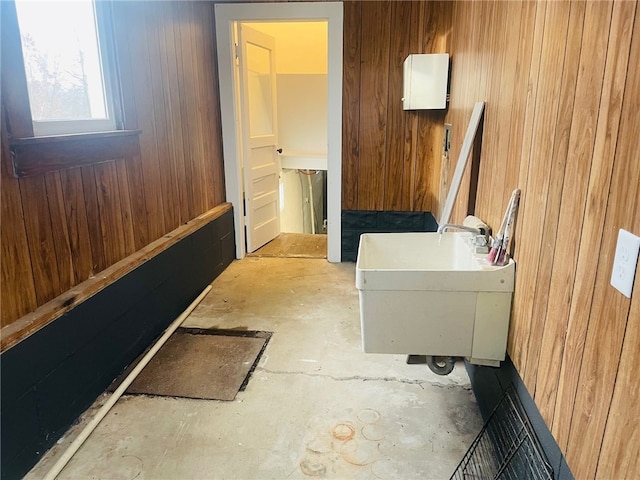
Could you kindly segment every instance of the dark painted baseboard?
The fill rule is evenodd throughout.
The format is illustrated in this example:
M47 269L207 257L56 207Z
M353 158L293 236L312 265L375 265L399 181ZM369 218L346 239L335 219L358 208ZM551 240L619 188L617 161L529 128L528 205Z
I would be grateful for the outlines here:
M431 212L413 212L344 210L341 217L342 229L341 258L343 262L356 260L360 236L364 233L411 232L437 232L437 223Z
M473 365L465 361L465 365L470 378L472 387L484 420L486 421L507 388L513 384L535 433L546 456L554 471L554 478L560 480L575 480L560 449L540 414L535 404L513 364L508 357L499 368L488 367Z
M3 353L0 358L1 388L1 479L21 478L127 366L157 338L164 330L235 257L233 214L230 210L149 260L34 334Z

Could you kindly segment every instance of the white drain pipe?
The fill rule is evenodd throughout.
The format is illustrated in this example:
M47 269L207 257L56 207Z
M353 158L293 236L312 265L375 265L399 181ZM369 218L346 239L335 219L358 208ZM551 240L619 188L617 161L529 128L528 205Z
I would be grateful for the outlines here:
M43 480L54 480L60 473L90 435L114 405L143 369L151 360L168 339L211 290L212 286L208 285L203 291L172 324L168 327L163 335L153 346L114 392L104 405L100 409L92 420L82 431L48 472L45 476Z

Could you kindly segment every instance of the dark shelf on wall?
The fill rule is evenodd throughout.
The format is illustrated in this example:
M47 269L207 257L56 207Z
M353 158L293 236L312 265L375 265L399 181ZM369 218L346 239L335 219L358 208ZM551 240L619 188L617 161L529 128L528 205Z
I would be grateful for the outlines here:
M431 212L374 211L344 210L341 217L342 223L341 258L343 262L356 260L360 236L364 233L422 232L436 232L438 225Z
M14 177L26 177L38 175L49 172L121 158L127 158L139 153L139 139L140 130L120 130L108 132L17 138L10 141L10 150L12 158Z

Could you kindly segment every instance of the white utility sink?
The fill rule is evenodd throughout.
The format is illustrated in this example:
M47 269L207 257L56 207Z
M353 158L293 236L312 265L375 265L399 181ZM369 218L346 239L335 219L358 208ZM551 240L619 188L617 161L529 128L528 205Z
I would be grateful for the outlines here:
M442 233L399 233L365 234L361 236L356 267L356 286L359 290L363 350L368 353L417 354L433 356L467 357L471 363L496 366L505 358L507 336L516 264L511 259L506 266L491 266L486 261L486 254L475 254L473 247L469 244L470 234L457 232Z

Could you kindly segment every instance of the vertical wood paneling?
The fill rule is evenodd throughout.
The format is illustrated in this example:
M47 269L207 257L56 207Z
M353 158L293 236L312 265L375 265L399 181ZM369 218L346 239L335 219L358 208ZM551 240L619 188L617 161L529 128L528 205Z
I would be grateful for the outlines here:
M63 180L63 191L66 221L69 234L69 246L73 263L74 285L86 280L94 273L91 249L85 247L90 244L87 215L85 205L81 168L74 168L60 173Z
M442 157L442 147L444 132L444 111L418 111L417 144L413 182L415 194L413 199L412 210L423 211L430 211L439 218L439 198L440 176ZM420 52L439 53L448 53L448 33L451 20L451 5L446 2L435 1L425 3L422 10L423 18L421 25L422 42Z
M398 2L391 5L391 31L396 33L390 37L389 61L390 67L389 71L388 94L387 102L388 108L387 114L386 147L385 157L386 161L384 200L385 209L394 210L401 210L403 191L405 178L411 174L404 169L408 167L404 154L404 137L397 134L405 130L406 115L401 106L401 101L397 94L403 87L403 63L406 57L410 52L410 29L402 30L409 23L413 6L407 2Z
M92 272L96 273L102 270L108 266L104 247L102 231L100 220L100 212L98 202L98 198L95 175L95 171L93 166L81 167L85 208L89 221L88 225L89 237L89 244L92 256Z
M534 113L538 91L538 81L540 74L542 48L544 27L546 16L547 2L541 1L536 3L535 23L532 35L531 65L529 71L525 108L522 114L524 118L523 133L520 150L519 165L519 173L517 187L521 188L527 184L531 164L529 157L533 136ZM521 309L512 308L511 326L509 334L509 352L512 360L517 368L522 369L525 364L526 348L528 344L530 322L530 318L521 313ZM521 296L527 293L520 290L515 290L513 302L514 306L522 303ZM518 232L523 227L519 227L513 240L518 244L518 258L523 257L518 240Z
M129 198L131 206L132 218L135 219L134 224L134 234L135 250L138 250L152 241L150 230L147 219L146 200L147 194L142 186L144 185L144 178L142 168L142 160L140 152L133 157L126 159L127 178L129 186Z
M416 200L416 193L421 189L416 186L416 176L419 140L418 135L419 115L419 111L406 111L404 138L404 176L402 184L402 191L403 193L400 206L400 211L413 211ZM416 34L409 36L410 44L410 53L417 52L422 52L423 38L425 34L424 21L425 16L424 11L428 5L423 2L411 2L412 9L408 29Z
M154 81L159 79L153 76L150 46L156 42L154 33L150 23L148 7L143 3L134 4L123 13L128 13L128 42L132 58L139 59L135 67L135 80L133 85L135 94L138 126L142 131L140 138L141 155L144 160L141 164L145 194L146 212L149 228L149 234L151 238L159 238L165 230L163 210L163 196L159 162L159 153L156 141L157 135L153 94L154 88L160 88Z
M555 399L564 343L557 340L565 336L571 300L571 289L575 279L575 271L584 216L585 203L598 118L611 14L611 4L589 2L586 6L583 30L574 29L585 37L579 54L580 64L575 91L575 103L572 110L571 128L564 176L561 204L548 210L559 213L558 223L553 236L557 238L562 248L554 247L553 269L544 275L549 284L549 297L547 302L545 327L542 334L538 369L546 373L538 377L535 391L541 413L547 424L552 425L555 405Z
M448 122L460 124L478 98L488 99L478 196L479 216L497 226L512 188L523 188L523 200L514 240L518 272L508 350L546 422L560 446L576 478L636 478L640 475L638 439L638 388L632 374L638 359L640 309L634 292L631 302L609 285L618 228L640 233L640 164L638 160L640 123L640 26L636 2L531 2L456 2L452 21L454 70ZM487 30L487 21L497 33Z
M69 236L67 222L54 220L51 224L52 225L53 243L56 257L56 261L59 271L59 290L64 291L75 285L75 278L71 253ZM52 219L65 219L65 200L62 187L60 172L50 172L44 175L49 211L49 217Z
M151 10L146 17L147 23L149 65L152 78L166 79L165 72L167 68L166 57L163 51L166 44L164 40L164 24L166 20L161 17L161 6ZM174 162L166 162L159 171L160 184L165 200L162 204L162 212L165 230L175 229L179 224L179 219L177 186L175 182L176 174L176 167ZM155 132L155 143L158 152L170 152L170 138L171 112L169 108L153 108ZM163 87L167 84L163 81L151 85L152 104L169 106L168 95L169 90Z
M360 92L360 67L361 41L362 37L361 26L362 2L358 1L347 1L343 3L344 13L343 26L344 24L343 81L342 120L343 125L342 138L342 208L346 210L352 210L357 208L358 189L359 148L360 112L359 96Z
M417 125L417 138L416 155L413 180L415 188L415 192L411 210L416 211L432 211L434 206L437 205L436 197L436 193L429 188L432 184L436 176L440 171L439 167L441 162L441 149L443 130L442 125L438 125L438 118L442 114L423 111L418 111L417 116L418 120ZM433 211L434 216L438 213Z
M97 164L94 168L96 187L97 201L99 210L100 226L100 230L103 240L106 264L110 266L126 256L125 249L126 245L125 240L119 189L118 185L117 170L116 165L114 161Z
M384 206L385 166L385 157L387 136L386 127L387 122L390 32L391 4L388 0L363 4L361 21L362 25L360 94L360 124L359 139L360 151L358 181L359 185L358 198L357 208L361 210L382 210Z
M628 413L640 411L640 383L637 378L637 367L640 363L640 296L636 295L632 300L631 308L629 314L629 322L627 326L610 409L596 473L596 478L627 479L639 478L640 472L638 461L640 455L640 416ZM636 271L636 278L640 275L640 271Z
M188 42L189 38L188 31L184 31L189 27L183 19L184 15L184 11L176 4L174 4L173 13L175 31L174 31L176 43L180 52L177 57L178 61L178 84L180 87L180 118L185 120L181 122L183 146L183 162L185 174L185 183L190 186L192 192L187 197L187 213L190 218L196 210L196 198L200 196L197 190L198 184L193 181L195 175L193 169L193 162L190 138L190 106L188 102L188 90L189 86L186 80L192 63L191 58L192 52Z
M124 119L125 127L129 129L138 129L138 119L134 83L137 60L132 54L128 40L127 42L129 26L126 20L130 15L128 3L120 2L114 4L114 37L121 40L116 42L116 52L120 73L120 80L124 106ZM129 201L131 208L132 219L137 219L133 224L134 249L138 250L152 241L150 234L148 221L138 221L147 218L146 200L145 190L141 187L144 183L142 168L142 160L138 148L138 153L125 161L126 175L129 186Z
M528 99L531 95L531 89L528 83L532 62L533 40L533 33L536 23L537 6L535 2L514 2L510 5L512 13L517 8L520 18L517 22L511 13L507 20L509 25L519 24L519 29L509 29L510 35L506 41L506 45L518 43L518 49L516 55L511 55L507 47L503 67L507 72L510 64L515 69L513 91L506 104L511 110L500 108L500 116L509 119L509 129L501 128L499 132L508 132L508 137L502 141L508 144L508 150L500 167L505 171L505 176L502 201L498 208L492 212L487 212L487 220L493 225L499 225L501 220L501 213L506 209L512 190L518 187L521 167L521 161L514 161L521 158L523 136L525 125L525 113ZM512 250L517 253L517 243ZM496 208L495 203L491 208ZM522 5L521 10L518 5ZM506 80L508 82L509 74Z
M175 121L180 118L180 97L184 88L176 88L174 89L163 89L167 97L166 109L172 120L169 125L169 152L175 159L175 180L177 188L176 206L179 220L181 224L189 220L189 207L187 190L179 187L186 184L183 144L183 135L181 122ZM161 7L165 21L164 26L166 64L166 83L170 85L181 85L178 80L178 66L182 67L180 54L182 49L177 49L175 31L178 27L171 20L173 16L173 7L171 3L163 3Z
M200 208L206 209L209 187L208 162L206 156L202 153L207 151L206 146L206 136L205 127L210 120L208 112L207 104L215 102L207 102L207 93L202 82L197 82L194 89L194 96L196 101L197 109L200 114L196 116L197 124L197 133L196 137L198 145L197 160L198 158L198 169L201 173L200 180L202 187L202 195ZM194 61L194 78L203 79L208 78L203 63L200 59L205 58L205 42L212 43L204 38L202 28L197 27L192 29L192 40L194 43L196 54ZM205 3L194 3L192 13L195 18L204 16L202 12L202 8L208 8ZM215 84L212 80L206 90L208 92L212 92L212 88ZM209 55L208 56L213 62L213 56Z
M485 31L483 36L487 36L487 42L489 49L483 53L483 71L488 71L487 86L486 107L483 127L491 132L500 131L508 126L509 116L505 109L505 103L513 97L513 77L507 69L503 67L504 56L515 56L518 45L517 41L506 44L509 31L498 27L506 22L505 16L509 13L519 21L520 10L517 6L505 9L496 4L491 10L489 21L485 22ZM492 182L497 185L504 185L504 179L506 172L505 166L507 142L502 142L500 136L494 135L487 135L483 140L482 148L487 148L496 153L485 159L485 168L479 173L492 175ZM502 189L492 189L484 196L477 199L476 211L492 211L502 209ZM488 217L485 221L491 221Z
M523 374L523 379L530 389L531 393L535 395L535 390L539 358L543 365L546 359L540 359L540 351L544 330L549 295L550 281L556 244L558 224L570 132L571 128L581 47L585 4L579 0L571 3L567 30L560 90L557 100L558 110L554 130L553 145L550 154L550 166L543 225L537 276L533 301L532 324L527 357L531 358ZM560 242L560 251L564 254L564 247Z
M2 314L0 318L2 327L10 323L12 319L19 317L22 313L35 309L37 305L31 258L29 253L27 235L25 227L23 210L18 182L9 180L10 159L4 109L0 107L1 136L0 162L0 207L0 267L0 290Z
M453 66L452 77L457 78L456 89L452 88L448 122L452 125L452 144L448 183L449 185L458 159L473 107L476 101L487 101L487 92L483 89L487 84L486 77L488 72L482 69L484 51L490 48L487 42L486 33L488 13L484 7L490 4L482 2L473 2L469 5L461 5L457 12L458 16L453 23L456 27L451 29L455 44L452 48ZM451 221L461 223L467 213L467 203L465 199L469 198L471 162L469 161L461 182L457 199L451 214ZM465 82L470 77L474 77L474 82Z
M342 209L349 210L431 211L437 215L439 207L444 111L405 111L401 108L403 60L410 54L447 52L451 29L451 16L454 3L446 1L404 1L376 2L347 0L344 4L343 113L343 126Z
M223 163L211 161L210 158L222 159L221 114L218 99L219 84L216 73L217 57L216 44L210 40L215 36L212 27L214 23L213 11L206 2L198 3L198 9L196 16L204 20L200 27L199 44L202 49L200 56L211 61L201 63L203 81L199 82L201 95L204 100L198 102L204 113L202 129L203 147L203 160L206 172L206 205L217 205L225 201L226 197L224 185L224 172Z
M116 160L117 184L120 195L121 216L123 232L123 250L125 257L136 251L134 229L134 224L129 193L130 189L126 165L128 160L124 159Z
M623 97L626 83L630 44L636 5L630 2L619 2L614 5L604 78L593 157L600 160L592 162L574 283L569 283L572 291L565 346L563 351L553 424L553 432L560 446L565 450L571 424L571 415L567 413L567 406L574 403L589 315L589 308L592 303L596 273L594 256L600 257L600 249L593 246L601 244L607 199L603 192L609 191L617 141Z
M2 287L2 326L7 325L72 287L160 237L176 227L222 203L225 197L221 151L221 133L214 49L213 4L208 2L114 2L114 31L123 98L126 129L141 129L139 155L18 180L9 174L10 162L6 149L7 131L3 132L2 169ZM3 29L3 73L13 55L4 55L18 48L18 41L5 41L7 30ZM8 98L2 94L3 107ZM6 123L3 109L3 130Z
M598 264L595 288L587 332L567 449L567 457L573 468L577 478L590 478L594 476L598 459L594 452L599 452L611 403L625 330L629 319L630 300L609 286L611 275L611 263L619 229L623 228L632 232L640 233L640 191L640 162L636 160L640 147L640 118L638 114L640 106L640 36L634 34L631 45L624 98L614 167L603 231L601 250L612 255L601 255ZM634 32L640 32L640 16L636 15Z
M199 99L197 95L198 87L196 80L198 78L200 58L198 54L197 30L194 25L189 22L185 22L186 28L182 30L183 40L185 40L185 34L187 43L186 50L191 53L190 60L191 64L185 67L190 74L186 79L186 91L188 95L189 121L189 128L192 133L192 139L190 143L192 164L193 172L198 172L192 176L191 183L193 189L195 210L194 212L202 211L206 203L206 199L204 169L204 158L202 154L201 115L191 115L192 112L200 111ZM195 13L191 2L188 13L192 18Z
M46 199L46 189L43 177L31 177L19 182L24 214L24 222L26 230L32 267L37 301L40 304L55 296L56 292L61 291L50 215ZM32 202L37 198L42 198L43 202Z
M530 365L527 360L531 342L536 342L539 338L532 336L531 331L540 331L540 319L532 317L540 255L542 250L543 231L541 227L544 223L551 168L553 160L553 150L559 106L558 100L561 89L562 72L570 9L570 2L551 2L547 5L540 64L541 74L538 79L538 90L534 112L533 133L529 161L536 158L535 169L530 169L526 184L521 186L523 191L520 209L522 213L520 225L522 230L528 233L526 242L521 243L518 258L520 262L519 266L523 271L527 271L529 275L518 275L516 281L516 289L521 297L514 309L519 311L521 317L529 320L529 332L524 340L525 346L522 358L523 367L521 371L528 388L532 389L533 385L528 384L527 370Z
M494 24L498 5L494 2L490 2L485 5L478 5L478 17L477 24L474 28L483 40L482 44L475 44L474 64L471 71L483 72L477 79L475 96L475 100L482 100L486 101L483 125L495 117L491 111L498 105L491 96L491 77L494 72L498 72L502 69L495 56L497 46L496 38L500 31ZM469 212L466 198L470 198L473 181L478 179L480 172L476 172L474 180L473 165L472 159L476 156L473 151L468 162L461 187L461 191L458 195L457 209L454 214L459 224ZM484 201L490 202L491 192L483 197L477 197L477 206L481 212ZM494 157L486 157L485 170L494 174L494 169L492 165ZM493 141L492 137L482 135L483 139L482 146ZM462 127L466 130L467 125L463 123ZM456 143L460 143L459 139Z

